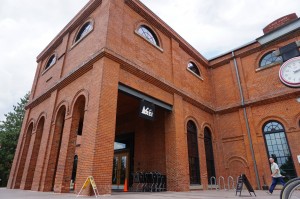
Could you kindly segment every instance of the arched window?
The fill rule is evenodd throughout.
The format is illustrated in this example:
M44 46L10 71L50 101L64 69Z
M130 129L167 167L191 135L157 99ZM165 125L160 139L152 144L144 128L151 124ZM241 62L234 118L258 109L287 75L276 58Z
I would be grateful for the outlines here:
M259 65L259 67L265 67L272 64L281 63L282 61L282 57L280 56L276 56L274 53L274 51L271 51L267 53L261 58Z
M190 180L190 184L199 184L201 183L200 178L200 171L199 160L198 147L198 143L197 128L194 122L190 120L187 124L187 138L188 148L189 168Z
M49 58L47 63L45 67L45 71L47 69L56 63L56 56L54 53L53 56L52 54L50 58Z
M287 180L297 177L293 161L288 143L283 125L276 121L268 121L263 127L263 132L265 140L267 150L268 154L269 157L273 157L275 161L278 165L281 171L282 175L286 176Z
M93 29L93 25L91 21L90 21L88 22L87 22L82 26L77 35L75 41L75 43L80 40L84 37Z
M213 150L212 137L211 133L208 127L205 127L204 130L204 135L205 151L206 157L207 173L207 177L209 185L210 183L210 178L214 176L215 177L216 177L215 173L214 156Z
M151 30L148 26L144 25L141 25L138 29L138 33L147 40L151 43L157 46L159 46L159 41L156 35L153 30Z
M198 68L195 63L191 62L189 62L187 67L188 69L189 70L198 76L202 76L200 74L200 72Z

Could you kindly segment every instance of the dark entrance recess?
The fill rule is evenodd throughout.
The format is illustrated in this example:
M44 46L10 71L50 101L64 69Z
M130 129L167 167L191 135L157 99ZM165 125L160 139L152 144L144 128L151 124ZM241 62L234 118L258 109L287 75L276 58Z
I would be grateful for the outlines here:
M208 182L210 185L210 179L212 176L216 177L215 172L214 157L212 141L212 136L210 131L209 128L205 127L204 132L205 151L206 155L206 162L207 168Z
M72 192L75 188L74 184L76 179L77 166L78 162L78 155L75 155L74 158L72 173L71 180L71 184L70 189Z
M116 136L115 141L114 153L115 153L114 163L113 174L112 179L113 189L117 190L120 188L124 189L123 188L125 183L125 178L129 178L127 179L128 181L127 186L130 186L133 182L133 178L131 174L132 173L134 172L134 166L133 168L134 162L134 133L125 133L127 134L118 135ZM121 165L123 164L119 161L124 161L125 154L126 154L126 161L130 161L128 163L126 162L126 165ZM125 175L120 175L123 173ZM118 160L116 159L119 158ZM118 161L120 162L115 162ZM124 170L126 171L121 171Z

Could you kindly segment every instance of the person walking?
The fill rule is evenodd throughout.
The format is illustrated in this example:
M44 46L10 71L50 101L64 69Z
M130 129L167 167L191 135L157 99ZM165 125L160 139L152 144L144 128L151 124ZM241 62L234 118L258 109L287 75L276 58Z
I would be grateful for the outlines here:
M278 182L280 182L284 187L285 183L283 179L284 175L283 177L280 173L280 170L278 166L275 162L273 158L269 158L269 160L271 164L271 170L272 174L271 175L272 179L272 183L268 192L266 193L271 194L272 194Z

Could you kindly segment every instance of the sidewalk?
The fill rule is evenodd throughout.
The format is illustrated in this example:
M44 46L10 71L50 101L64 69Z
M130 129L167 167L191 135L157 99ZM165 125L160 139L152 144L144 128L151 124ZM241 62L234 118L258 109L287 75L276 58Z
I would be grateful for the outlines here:
M233 198L238 199L236 198L263 199L278 199L280 195L280 190L275 190L273 194L269 195L264 191L259 190L255 191L257 197L250 195L247 190L243 190L241 196L235 196L235 191L231 190L232 191L225 191L208 190L204 191L179 192L166 192L152 193L146 192L138 192L132 193L134 192L121 193L113 192L112 195L108 195L97 197L103 199L103 198L108 199L214 199ZM47 199L70 198L76 198L76 195L71 193L63 194L56 193L50 192L43 192L27 191L16 189L12 189L0 188L0 199L25 199L23 198L38 199L43 198ZM94 195L89 197L85 196L80 196L79 199L89 199L96 198Z

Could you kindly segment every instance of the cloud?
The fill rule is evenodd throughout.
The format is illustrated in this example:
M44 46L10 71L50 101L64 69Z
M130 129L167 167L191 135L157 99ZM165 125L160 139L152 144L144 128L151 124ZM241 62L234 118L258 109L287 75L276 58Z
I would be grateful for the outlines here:
M31 89L37 64L36 61L36 57L77 13L89 0L66 0L62 1L58 0L43 0L45 1L29 0L18 1L16 0L2 0L0 8L0 61L0 121L5 119L4 114L13 110L13 105L16 105L25 94Z
M152 0L142 0L142 2L161 18L196 49L203 55L208 58L212 57L240 46L254 40L263 35L262 29L271 22L290 13L299 12L300 2L289 0L285 1L277 0L266 0L262 1L258 0L226 0L222 1L216 0L184 0L186 1L179 0L167 1L163 3Z
M222 1L216 0L165 0L161 1L155 0L140 0L196 49L207 58L215 56L221 53L237 47L255 39L263 34L262 29L268 24L280 17L295 12L299 13L300 1L290 0L266 0L262 1L254 0L226 0ZM4 114L12 110L12 106L16 104L31 88L37 64L35 58L77 13L89 0L45 0L41 1L35 0L1 0L0 13L0 89L0 120L4 120Z

